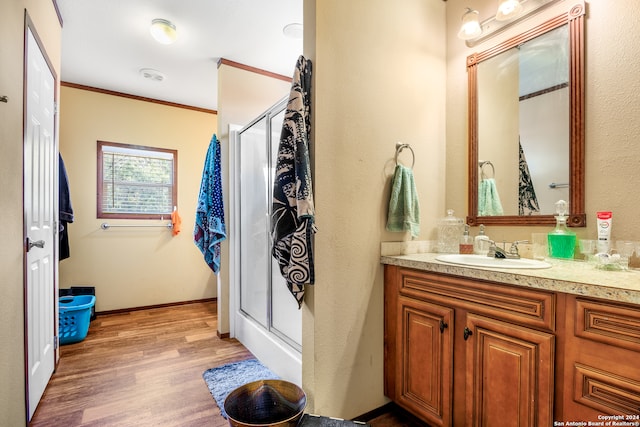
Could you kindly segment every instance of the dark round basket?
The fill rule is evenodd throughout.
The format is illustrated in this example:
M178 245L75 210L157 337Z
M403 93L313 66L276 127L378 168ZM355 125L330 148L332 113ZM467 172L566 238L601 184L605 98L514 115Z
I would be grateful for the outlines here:
M276 427L295 427L302 416L306 405L306 395L302 389L295 384L282 380L260 380L243 385L233 390L224 401L224 409L228 416L229 423L233 427L271 426Z

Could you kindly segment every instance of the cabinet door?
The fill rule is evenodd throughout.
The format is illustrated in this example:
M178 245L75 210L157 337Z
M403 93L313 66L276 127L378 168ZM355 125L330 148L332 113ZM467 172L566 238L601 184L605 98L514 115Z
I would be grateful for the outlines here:
M527 427L552 425L553 412L554 336L550 334L492 319L472 314L467 314L467 328L462 332L463 338L467 340L466 355L466 426L518 426Z
M397 336L401 339L397 339L396 379L397 403L426 421L432 426L451 426L452 372L453 354L452 345L453 323L453 309L401 296L398 299L398 313Z

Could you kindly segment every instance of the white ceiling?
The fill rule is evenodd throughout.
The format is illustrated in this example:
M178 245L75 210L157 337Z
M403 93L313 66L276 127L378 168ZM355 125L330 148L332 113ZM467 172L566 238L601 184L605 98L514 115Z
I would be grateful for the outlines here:
M302 0L56 0L63 19L61 81L83 85L207 109L217 110L217 61L222 58L286 76L292 76L297 58L302 52L302 40L288 38L283 35L283 28L289 23L302 23ZM178 38L174 44L162 45L153 40L149 31L150 22L157 17L172 21L177 26ZM152 68L164 74L166 79L160 82L143 78L139 71L143 68Z

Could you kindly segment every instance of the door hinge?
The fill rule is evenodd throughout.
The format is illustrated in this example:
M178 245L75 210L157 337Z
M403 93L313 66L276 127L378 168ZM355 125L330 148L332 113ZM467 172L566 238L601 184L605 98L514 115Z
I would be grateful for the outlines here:
M56 351L59 347L59 338L56 334L56 336L54 336L54 348Z
M54 102L54 114L58 114L59 112L59 106L58 102Z

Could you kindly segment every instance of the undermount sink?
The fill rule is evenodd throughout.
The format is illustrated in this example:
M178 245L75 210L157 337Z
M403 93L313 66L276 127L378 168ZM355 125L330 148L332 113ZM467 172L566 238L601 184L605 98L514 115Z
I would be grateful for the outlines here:
M542 261L524 258L516 259L505 259L489 257L484 255L462 254L445 254L436 256L436 260L448 263L470 266L493 268L516 269L541 269L550 268L552 264Z

